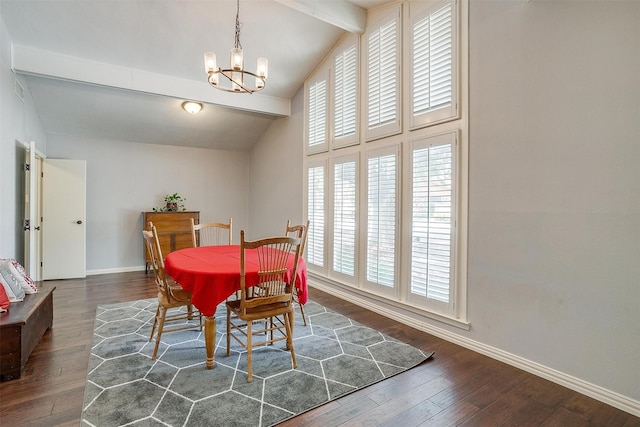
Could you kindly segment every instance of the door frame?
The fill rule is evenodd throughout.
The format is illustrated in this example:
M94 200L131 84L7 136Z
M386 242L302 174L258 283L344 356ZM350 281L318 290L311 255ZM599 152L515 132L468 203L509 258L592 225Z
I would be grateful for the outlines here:
M24 199L24 206L21 224L23 230L24 252L24 267L31 278L36 281L41 280L42 276L42 235L41 230L42 208L42 164L43 160L46 156L37 150L35 140L27 144L17 141L25 150L25 160L24 169L25 175L24 188L22 188L22 192ZM26 220L29 220L29 227L26 226Z

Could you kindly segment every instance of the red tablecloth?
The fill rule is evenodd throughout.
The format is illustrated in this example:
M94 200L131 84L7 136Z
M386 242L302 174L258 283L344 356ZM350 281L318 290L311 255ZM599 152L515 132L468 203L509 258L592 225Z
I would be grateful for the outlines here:
M183 249L169 253L165 261L165 271L169 275L186 290L192 293L192 302L204 316L211 316L215 313L217 305L224 301L236 291L240 289L240 245L225 245L223 246L209 246ZM258 282L258 263L256 250L245 250L245 266L246 282L249 287ZM297 273L296 285L299 302L303 305L307 300L307 271L304 259L299 258ZM289 269L293 267L294 255L290 255L289 260Z

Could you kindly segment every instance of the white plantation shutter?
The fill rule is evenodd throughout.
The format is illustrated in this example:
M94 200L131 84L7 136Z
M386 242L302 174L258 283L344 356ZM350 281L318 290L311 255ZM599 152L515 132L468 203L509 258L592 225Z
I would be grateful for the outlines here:
M366 103L367 109L366 115L367 123L366 132L367 139L372 139L393 134L400 131L400 53L401 29L399 15L399 8L393 13L384 18L378 26L374 26L367 34L367 99Z
M411 156L412 182L411 196L412 200L411 235L410 292L412 296L424 298L452 306L453 300L451 293L453 268L454 204L455 197L453 184L454 172L455 134L447 134L425 140L414 145Z
M400 310L403 306L428 317L467 327L466 269L467 260L468 138L468 42L469 0L406 0L386 7L369 10L365 31L362 35L346 33L305 83L305 187L304 213L309 219L307 264L314 277L342 292L393 305Z
M356 142L357 112L357 48L355 44L352 44L347 48L334 56L334 115L333 119L334 131L334 141L343 138L351 137L346 141L347 143Z
M308 167L307 178L307 215L309 222L309 229L307 233L307 242L306 246L307 256L306 260L307 264L322 267L325 265L324 259L325 209L325 166Z
M356 196L357 184L356 180L357 174L357 165L356 160L345 160L334 165L333 220L334 231L333 234L333 271L339 273L352 277L355 275L356 251L356 234L357 200Z
M457 115L455 60L456 51L455 22L455 11L454 4L449 0L440 3L413 17L411 52L412 62L411 109L412 107L411 124L412 128L429 124L451 118Z
M367 282L391 288L395 287L396 267L396 226L397 204L397 153L374 155L368 158L367 169L367 232L366 273Z
M310 153L318 152L326 149L328 145L327 140L327 123L328 117L327 112L327 78L321 77L316 80L313 80L308 83L307 96L307 148Z

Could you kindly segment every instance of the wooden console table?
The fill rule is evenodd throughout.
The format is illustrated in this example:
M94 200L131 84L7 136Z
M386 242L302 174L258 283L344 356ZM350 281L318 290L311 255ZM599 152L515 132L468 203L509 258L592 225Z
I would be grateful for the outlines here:
M45 284L39 287L39 293L26 295L23 302L11 303L7 312L0 314L0 381L5 381L20 378L30 355L46 331L52 327L53 319L53 293L55 286Z
M152 221L157 230L162 253L165 258L168 253L177 250L193 246L190 219L193 218L195 224L199 224L199 211L180 211L178 212L143 212L143 229L147 229L148 223ZM148 271L149 262L150 262L146 249L146 245L143 244L145 260L145 271Z

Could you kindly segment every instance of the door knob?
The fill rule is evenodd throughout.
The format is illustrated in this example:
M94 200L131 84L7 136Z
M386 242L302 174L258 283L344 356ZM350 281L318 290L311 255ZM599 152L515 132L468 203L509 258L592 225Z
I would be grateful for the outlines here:
M76 223L80 225L82 224L82 220L77 220Z

